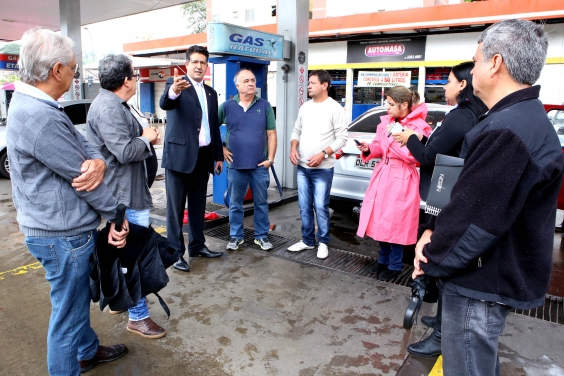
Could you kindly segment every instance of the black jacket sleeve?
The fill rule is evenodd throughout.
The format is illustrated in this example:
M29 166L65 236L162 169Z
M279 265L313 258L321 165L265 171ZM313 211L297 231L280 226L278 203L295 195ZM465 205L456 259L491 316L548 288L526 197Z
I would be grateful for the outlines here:
M539 175L538 168L532 161L529 150L520 138L509 129L483 131L473 142L466 156L464 167L452 191L450 201L436 218L431 242L424 247L424 255L429 261L420 265L427 275L437 277L448 277L465 268L487 252L510 228L522 209L530 191Z
M426 145L414 135L409 138L406 145L414 157L422 167L434 166L437 154L442 154L454 156L458 156L465 136L473 127L476 123L477 117L475 120L468 112L469 110L457 108L448 113L441 126L437 128L429 138Z

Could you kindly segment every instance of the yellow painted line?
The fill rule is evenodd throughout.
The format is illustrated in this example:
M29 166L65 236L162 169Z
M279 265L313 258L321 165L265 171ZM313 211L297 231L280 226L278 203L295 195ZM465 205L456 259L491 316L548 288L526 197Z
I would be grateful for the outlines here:
M0 280L4 280L6 276L11 275L15 275L13 276L25 274L30 271L35 270L42 268L42 266L39 262L35 262L37 263L34 263L23 266L10 270L4 272L0 272Z
M163 227L154 228L155 232L157 232L159 234L165 233L166 231L166 227L163 226Z
M429 374L429 376L443 376L442 360L442 356L443 355L439 356L433 368Z

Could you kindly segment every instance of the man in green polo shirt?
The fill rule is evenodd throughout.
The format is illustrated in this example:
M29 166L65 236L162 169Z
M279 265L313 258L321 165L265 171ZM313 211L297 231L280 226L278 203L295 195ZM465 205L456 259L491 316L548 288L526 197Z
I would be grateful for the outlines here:
M234 76L234 82L240 94L220 105L218 113L220 124L227 124L227 136L223 151L228 170L228 187L230 198L229 208L230 234L231 239L226 248L230 250L235 250L244 242L243 221L243 202L248 185L252 190L254 205L254 218L255 238L254 242L264 250L270 250L272 246L268 239L268 233L270 225L268 214L267 190L270 182L270 177L268 169L273 165L277 144L276 128L274 112L270 104L256 95L256 79L253 73L247 69L242 69Z

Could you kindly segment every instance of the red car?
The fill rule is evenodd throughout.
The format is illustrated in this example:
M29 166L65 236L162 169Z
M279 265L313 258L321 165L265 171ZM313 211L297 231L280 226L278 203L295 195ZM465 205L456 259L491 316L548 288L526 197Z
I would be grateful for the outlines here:
M564 105L555 105L545 104L544 106L548 116L554 127L558 135L564 153ZM563 184L559 193L557 201L557 208L564 210L564 184Z

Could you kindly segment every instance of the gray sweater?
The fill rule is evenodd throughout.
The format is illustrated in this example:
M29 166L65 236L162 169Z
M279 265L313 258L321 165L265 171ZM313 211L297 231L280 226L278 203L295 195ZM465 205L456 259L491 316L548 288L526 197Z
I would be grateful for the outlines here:
M92 103L88 113L87 122L87 139L103 156L107 166L104 182L119 201L131 209L138 210L150 209L152 205L152 198L148 187L145 161L151 154L150 144L147 138L142 136L142 128L131 112L128 104L116 94L104 89L100 89L99 94Z
M88 159L103 159L103 156L80 135L68 117L54 102L50 102L16 91L12 98L8 120L7 139L14 204L17 211L17 218L21 231L27 236L71 236L96 229L100 223L100 214L110 220L114 220L118 202L103 183L93 192L78 192L71 186L72 180L80 175L82 163Z

